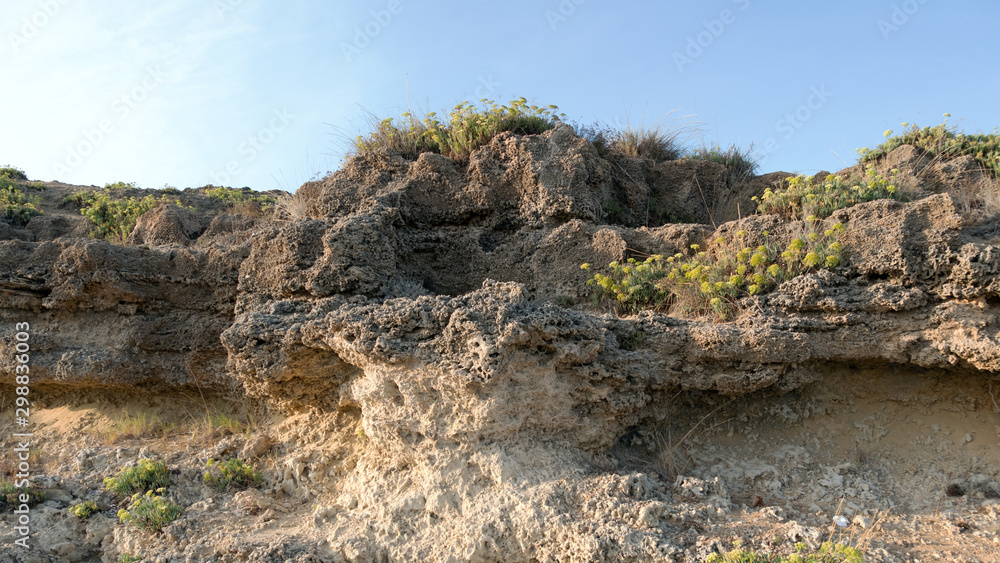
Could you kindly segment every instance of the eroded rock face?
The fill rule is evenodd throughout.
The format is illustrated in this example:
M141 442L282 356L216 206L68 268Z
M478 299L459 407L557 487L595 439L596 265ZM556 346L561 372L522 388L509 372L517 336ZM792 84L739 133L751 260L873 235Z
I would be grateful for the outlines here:
M32 347L32 383L37 386L125 388L148 391L196 386L223 391L235 390L225 371L227 353L219 340L219 334L232 323L238 267L246 257L247 249L197 251L178 247L155 250L111 245L102 241L63 238L39 243L0 241L0 295L3 303L0 318L6 324L29 322ZM13 342L4 342L5 363L13 359Z
M602 517L580 517L579 505L596 493L587 483L564 490L554 483L577 482L593 461L632 429L647 427L668 416L669 396L682 389L738 396L770 388L791 391L811 383L830 365L890 365L988 372L1000 371L997 248L965 231L966 221L950 194L938 194L909 204L878 200L836 212L822 227L842 223L849 266L791 279L770 294L745 302L742 316L724 324L646 313L628 319L558 306L551 301L581 302L587 294L581 262L603 264L633 252L671 254L744 230L751 246L768 239L783 244L807 227L770 216L753 216L712 229L703 225L640 227L601 224L599 202L607 194L634 205L622 212L628 222L645 209L641 190L616 184L608 166L585 163L591 156L572 139L564 149L557 133L526 141L503 137L472 157L468 184L462 184L452 162L428 154L406 168L398 160L381 175L352 169L328 181L315 198L328 217L306 225L288 225L269 238L281 258L282 275L259 275L246 266L235 323L223 334L232 373L251 392L290 407L358 413L364 437L374 445L340 486L350 508L332 505L330 545L352 558L415 557L421 553L463 553L471 560L491 560L491 553L512 560L573 552L593 560L663 558L663 553L623 539L615 556L587 543L593 536L565 529L550 537L541 522L525 516L508 525L506 515L541 502L553 511L542 519L581 518L606 538L628 536ZM316 279L333 247L370 250L337 268L340 276L353 276L349 291L317 290L305 281L281 290L252 284L259 279ZM352 516L375 510L377 520L401 527L428 513L443 525L423 527L405 542L371 532ZM637 520L656 520L656 492L652 490L625 502ZM688 164L658 167L661 175L672 168L681 203L694 196L675 176L703 174ZM373 182L353 204L346 187L354 176ZM557 160L566 174L549 176L552 164L522 163L529 155ZM396 491L387 507L383 491Z
M738 189L720 164L688 161L605 160L585 141L564 127L534 137L503 135L471 155L467 167L430 153L410 162L387 152L355 157L332 177L302 187L309 219L268 223L242 219L214 219L207 231L220 238L182 246L122 247L85 239L0 241L0 282L3 322L29 321L38 332L33 371L39 384L143 388L199 386L223 391L234 386L289 411L355 420L366 447L350 470L318 475L305 460L287 471L281 489L291 496L321 485L339 496L315 521L331 552L346 560L445 558L468 560L648 560L669 556L656 541L663 492L641 478L595 473L595 463L623 437L668 416L669 397L683 390L731 395L802 389L831 365L889 365L988 373L1000 372L1000 248L971 231L954 198L945 192L909 203L876 201L837 211L822 227L843 223L846 266L789 280L769 295L744 299L740 316L724 324L648 312L624 319L587 304L589 274L578 267L649 254L670 255L744 231L751 247L766 240L783 244L806 230L805 223L745 213L743 203L781 176L760 177ZM135 238L185 244L198 234L164 212ZM690 224L665 224L670 217L698 221ZM614 510L626 515L629 524L608 517ZM742 220L723 223L734 207Z

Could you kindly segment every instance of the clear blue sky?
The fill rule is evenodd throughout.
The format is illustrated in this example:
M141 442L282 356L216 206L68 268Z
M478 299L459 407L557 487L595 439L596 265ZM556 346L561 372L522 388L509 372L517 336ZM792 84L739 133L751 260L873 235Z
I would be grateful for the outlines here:
M698 123L692 144L756 146L764 171L812 172L839 169L856 161L854 149L879 143L886 128L899 130L900 121L936 125L945 111L968 132L990 132L1000 124L999 3L988 0L855 0L816 3L787 0L717 0L710 2L563 0L488 2L417 2L402 0L362 2L230 0L124 1L6 0L0 30L0 104L4 134L0 136L0 162L22 167L31 178L100 185L115 181L134 181L145 187L195 187L210 183L292 191L315 174L338 168L350 140L366 126L366 114L397 115L407 107L406 79L414 111L447 110L463 99L527 97L540 104L556 104L569 120L586 123Z

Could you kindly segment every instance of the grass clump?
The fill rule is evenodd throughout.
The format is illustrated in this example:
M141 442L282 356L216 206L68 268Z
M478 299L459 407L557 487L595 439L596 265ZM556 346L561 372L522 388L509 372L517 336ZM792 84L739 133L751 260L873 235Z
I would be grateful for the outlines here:
M128 553L123 553L120 558L119 563L137 563L143 559L141 556L135 556Z
M0 175L0 218L14 225L24 226L35 216L42 214L39 197L31 197L25 194L22 189L6 176Z
M1000 177L1000 134L995 129L993 134L966 134L947 124L950 114L945 114L945 121L937 126L920 128L915 124L903 123L903 134L892 136L892 129L885 132L887 140L873 150L863 148L858 150L861 162L873 162L885 156L902 145L913 145L923 150L932 157L948 159L966 155L973 157L980 166L995 178Z
M140 461L134 466L125 468L120 471L118 476L104 479L104 484L106 489L121 495L139 494L168 486L171 483L167 466L162 462L145 459Z
M465 160L476 149L487 144L500 133L508 131L519 135L538 134L554 128L561 121L562 115L556 113L558 106L551 105L542 107L530 104L522 97L502 105L487 99L481 100L482 106L478 107L468 102L459 103L450 113L446 122L440 121L435 112L428 113L424 119L419 120L409 113L404 113L399 121L389 118L380 121L367 136L358 136L355 145L356 154L363 154L382 148L390 149L408 158L414 158L425 152L437 153L460 161Z
M78 518L83 519L87 519L93 514L99 511L99 509L95 501L84 501L86 502L79 503L69 508L69 512Z
M758 203L757 213L774 213L789 219L795 219L808 216L827 217L837 210L858 204L879 199L893 199L899 201L906 201L908 196L894 184L895 171L889 178L882 177L875 169L874 165L868 165L864 179L856 182L846 181L838 176L830 175L818 182L813 176L799 176L787 179L785 187L776 190L766 189L761 196L752 198Z
M841 544L828 541L823 543L818 551L810 551L807 545L801 542L794 545L796 552L788 555L763 555L750 551L737 548L725 554L711 554L706 559L706 563L864 563L863 553L856 548Z
M128 415L127 413L115 418L106 436L106 443L113 443L121 438L139 438L147 436L154 435L158 433L167 434L171 427L170 425L164 424L160 418L154 415L150 415L145 412L140 412L134 415Z
M275 204L275 211L274 215L277 220L291 221L307 219L309 216L308 205L309 201L303 192L299 191L292 195L279 198Z
M165 489L161 488L148 491L144 494L138 492L132 496L128 507L120 509L117 514L120 522L124 524L130 524L148 532L159 532L168 524L178 518L184 509L179 505L164 499L161 495Z
M241 434L249 429L249 425L241 421L238 416L223 412L207 413L204 422L206 427L211 435L232 435Z
M0 167L0 178L4 178L8 180L17 181L27 181L28 179L24 171L18 168L8 165Z
M758 169L758 165L751 155L753 149L743 150L733 144L728 149L723 149L718 144L710 148L704 147L695 150L688 154L688 158L699 160L708 160L722 165L739 178L752 177Z
M204 473L203 479L206 484L214 487L221 491L226 491L232 488L244 488L260 484L262 480L262 474L244 461L236 458L232 458L222 463L209 459L206 465L208 470Z
M221 201L230 205L234 205L248 203L257 203L266 208L272 206L277 202L277 198L273 196L250 191L246 191L227 187L215 187L206 189L205 194L207 197Z
M655 254L642 261L631 257L626 263L611 262L609 275L598 273L586 283L597 287L597 299L611 299L620 313L633 314L650 309L665 312L676 304L683 314L703 315L709 314L726 321L734 312L736 302L745 297L759 295L769 292L782 282L806 273L835 268L843 262L843 249L837 238L845 227L839 223L821 233L817 231L818 219L810 216L808 233L792 239L784 250L777 244L768 241L766 231L764 244L753 247L746 243L747 233L739 230L733 245L721 238L716 241L718 249L712 253L700 250L700 245L692 245L693 257L679 253L668 258ZM583 264L582 269L591 269L591 264Z
M44 493L32 487L15 487L14 483L5 479L0 482L0 505L4 505L16 507L23 503L32 506L44 501L45 497ZM28 496L27 502L22 502L21 497L23 494Z
M658 162L678 159L683 153L678 141L679 132L671 131L660 125L636 127L626 125L624 129L599 133L599 137L591 141L596 145L603 144L603 148L633 158L648 158Z
M588 140L603 157L613 153L633 158L647 158L657 162L680 159L685 152L681 142L682 128L669 128L661 123L651 126L626 124L623 128L618 129L596 123L592 125L574 125L577 134Z

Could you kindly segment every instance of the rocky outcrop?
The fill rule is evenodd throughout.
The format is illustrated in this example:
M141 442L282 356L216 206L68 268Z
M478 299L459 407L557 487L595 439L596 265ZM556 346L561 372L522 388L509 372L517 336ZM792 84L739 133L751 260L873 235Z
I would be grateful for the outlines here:
M141 216L138 220L127 241L128 245L147 245L154 246L171 244L180 245L188 245L202 233L204 229L196 215L187 209L173 205L158 205Z
M99 387L149 391L198 387L218 391L235 391L232 380L226 376L227 354L218 337L232 323L238 268L249 252L246 248L200 251L177 247L156 249L116 246L103 241L64 238L43 242L0 241L0 298L3 302L0 318L7 326L27 321L32 329L32 383L37 387ZM4 362L13 361L13 341L3 344Z
M204 220L165 205L141 220L127 247L80 238L0 241L0 312L5 323L31 322L35 336L33 381L55 388L94 386L149 390L196 387L265 399L287 412L338 422L311 443L341 443L330 455L321 446L292 460L273 486L290 497L323 499L312 522L330 560L665 560L673 552L661 542L668 492L648 476L601 471L601 459L616 445L669 417L670 397L682 392L729 396L800 390L837 366L900 366L968 374L1000 372L1000 246L970 224L953 195L942 192L910 203L876 201L837 211L823 226L844 225L845 265L787 281L768 295L744 298L733 321L722 323L649 312L621 319L601 304L590 304L584 261L598 265L632 256L683 253L744 230L752 247L766 240L783 244L806 229L803 222L749 214L750 198L783 176L779 174L741 182L713 162L604 158L566 126L537 136L502 135L472 154L466 167L433 153L408 161L393 153L375 152L353 158L335 175L301 187L308 218L276 222L227 214ZM364 446L345 471L344 434L362 436Z

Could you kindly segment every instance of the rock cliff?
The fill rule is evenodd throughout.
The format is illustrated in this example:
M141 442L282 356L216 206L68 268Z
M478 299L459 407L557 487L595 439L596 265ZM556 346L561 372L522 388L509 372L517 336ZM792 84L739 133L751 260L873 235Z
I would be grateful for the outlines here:
M769 239L783 244L806 229L805 222L749 213L755 196L786 174L739 179L714 161L653 161L598 153L590 143L563 126L538 136L500 135L461 164L429 152L412 161L386 151L354 157L337 173L299 189L302 210L281 220L164 205L146 214L124 246L88 238L72 214L57 207L0 240L0 318L6 325L28 321L33 329L32 384L52 404L109 393L140 397L191 393L263 401L281 421L215 452L275 458L264 489L218 499L193 485L179 493L192 507L160 537L107 526L88 554L109 561L127 549L151 554L147 560L368 561L695 561L716 549L731 513L753 522L766 503L777 522L837 509L836 498L848 498L850 515L863 519L888 506L922 507L910 490L872 494L835 487L793 495L809 478L779 464L795 458L799 471L839 468L827 446L797 438L766 446L783 460L711 458L725 440L702 421L730 412L745 437L775 431L755 427L751 420L822 421L841 405L873 400L873 379L909 392L902 405L928 400L926 381L953 380L970 414L996 419L985 388L1000 371L1000 236L994 221L973 220L944 165L905 168L923 197L907 203L879 200L836 211L822 225L843 224L844 263L836 269L798 276L765 295L744 298L728 322L651 312L619 318L604 303L592 304L583 263L603 264L633 256L683 254L744 230L753 246ZM63 487L82 497L108 462L60 470ZM171 457L184 468L177 479L197 478L198 455ZM73 538L85 533L52 516L47 533ZM984 492L995 486L996 467L972 471ZM995 455L997 436L976 436L977 455ZM4 545L10 561L62 560L41 550L35 559ZM244 538L221 538L212 529L253 526ZM0 352L5 371L13 371L13 341L5 340ZM260 518L274 506L285 516L278 530ZM787 537L813 541L812 529L799 523ZM910 163L914 148L904 146L886 160ZM853 429L874 424L859 414L840 421Z

